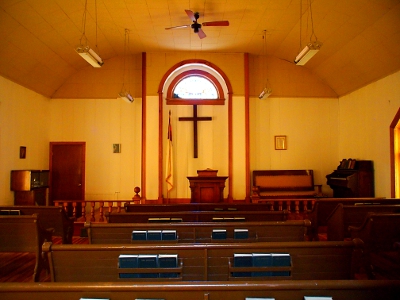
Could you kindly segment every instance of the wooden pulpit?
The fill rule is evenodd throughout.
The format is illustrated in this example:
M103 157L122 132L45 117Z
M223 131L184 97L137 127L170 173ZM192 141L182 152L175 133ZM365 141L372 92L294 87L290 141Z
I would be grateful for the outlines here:
M204 170L197 170L198 176L187 177L190 183L191 195L191 203L215 203L224 201L223 196L223 191L225 186L225 182L228 176L217 176L217 170L208 169Z

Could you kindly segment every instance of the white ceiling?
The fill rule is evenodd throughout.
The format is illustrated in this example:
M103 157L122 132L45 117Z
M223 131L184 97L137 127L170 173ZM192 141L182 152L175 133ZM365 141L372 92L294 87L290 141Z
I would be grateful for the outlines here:
M126 28L130 30L130 53L148 52L193 51L232 53L245 52L256 55L263 54L262 31L267 30L267 54L291 62L310 39L311 27L308 0L97 0L97 45L100 56L105 60L124 54L124 32ZM315 35L323 44L321 50L304 66L326 83L340 96L348 93L399 70L400 66L400 0L313 0L312 12ZM0 75L49 97L71 76L88 65L74 50L81 39L85 0L0 0ZM229 20L230 27L202 27L208 37L201 39L189 28L165 30L166 27L192 24L184 9L200 12L199 23L220 20ZM87 0L86 35L92 48L96 45L96 17L95 0ZM302 28L300 43L300 23Z

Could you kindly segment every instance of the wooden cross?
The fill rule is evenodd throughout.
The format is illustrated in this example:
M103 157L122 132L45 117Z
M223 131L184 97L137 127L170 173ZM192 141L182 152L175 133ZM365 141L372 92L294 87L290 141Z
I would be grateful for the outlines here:
M193 121L194 137L194 158L198 158L198 131L197 122L200 121L208 121L212 120L212 117L198 117L197 112L197 105L193 105L193 117L179 117L179 121Z

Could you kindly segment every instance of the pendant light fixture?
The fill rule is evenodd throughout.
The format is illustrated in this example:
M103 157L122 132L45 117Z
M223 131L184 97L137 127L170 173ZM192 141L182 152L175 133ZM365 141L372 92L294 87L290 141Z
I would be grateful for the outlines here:
M129 29L125 29L125 33L124 52L124 57L123 76L123 82L121 90L119 94L118 93L118 98L120 98L129 103L132 103L134 100L130 93L125 87L125 80L128 76L127 80L129 84L129 70L127 70L127 58L129 54Z
M272 91L272 90L269 84L268 77L268 64L266 52L266 30L264 30L263 33L263 63L263 72L265 72L265 75L266 81L264 89L262 90L258 97L259 99L263 99L267 98L271 95Z

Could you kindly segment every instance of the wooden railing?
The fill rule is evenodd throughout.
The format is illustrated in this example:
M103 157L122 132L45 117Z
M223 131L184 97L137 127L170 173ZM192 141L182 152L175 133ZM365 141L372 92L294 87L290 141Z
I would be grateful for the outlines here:
M66 212L68 212L68 208L72 206L72 215L77 221L81 221L85 222L87 219L86 215L87 211L86 206L89 205L90 219L91 223L96 221L101 222L105 222L104 213L105 210L109 212L115 212L120 213L124 203L140 203L140 199L133 199L131 200L76 200L53 200L55 206L62 206ZM81 210L81 216L77 219L79 207ZM98 216L98 220L96 220L97 214ZM113 205L116 204L116 206Z

